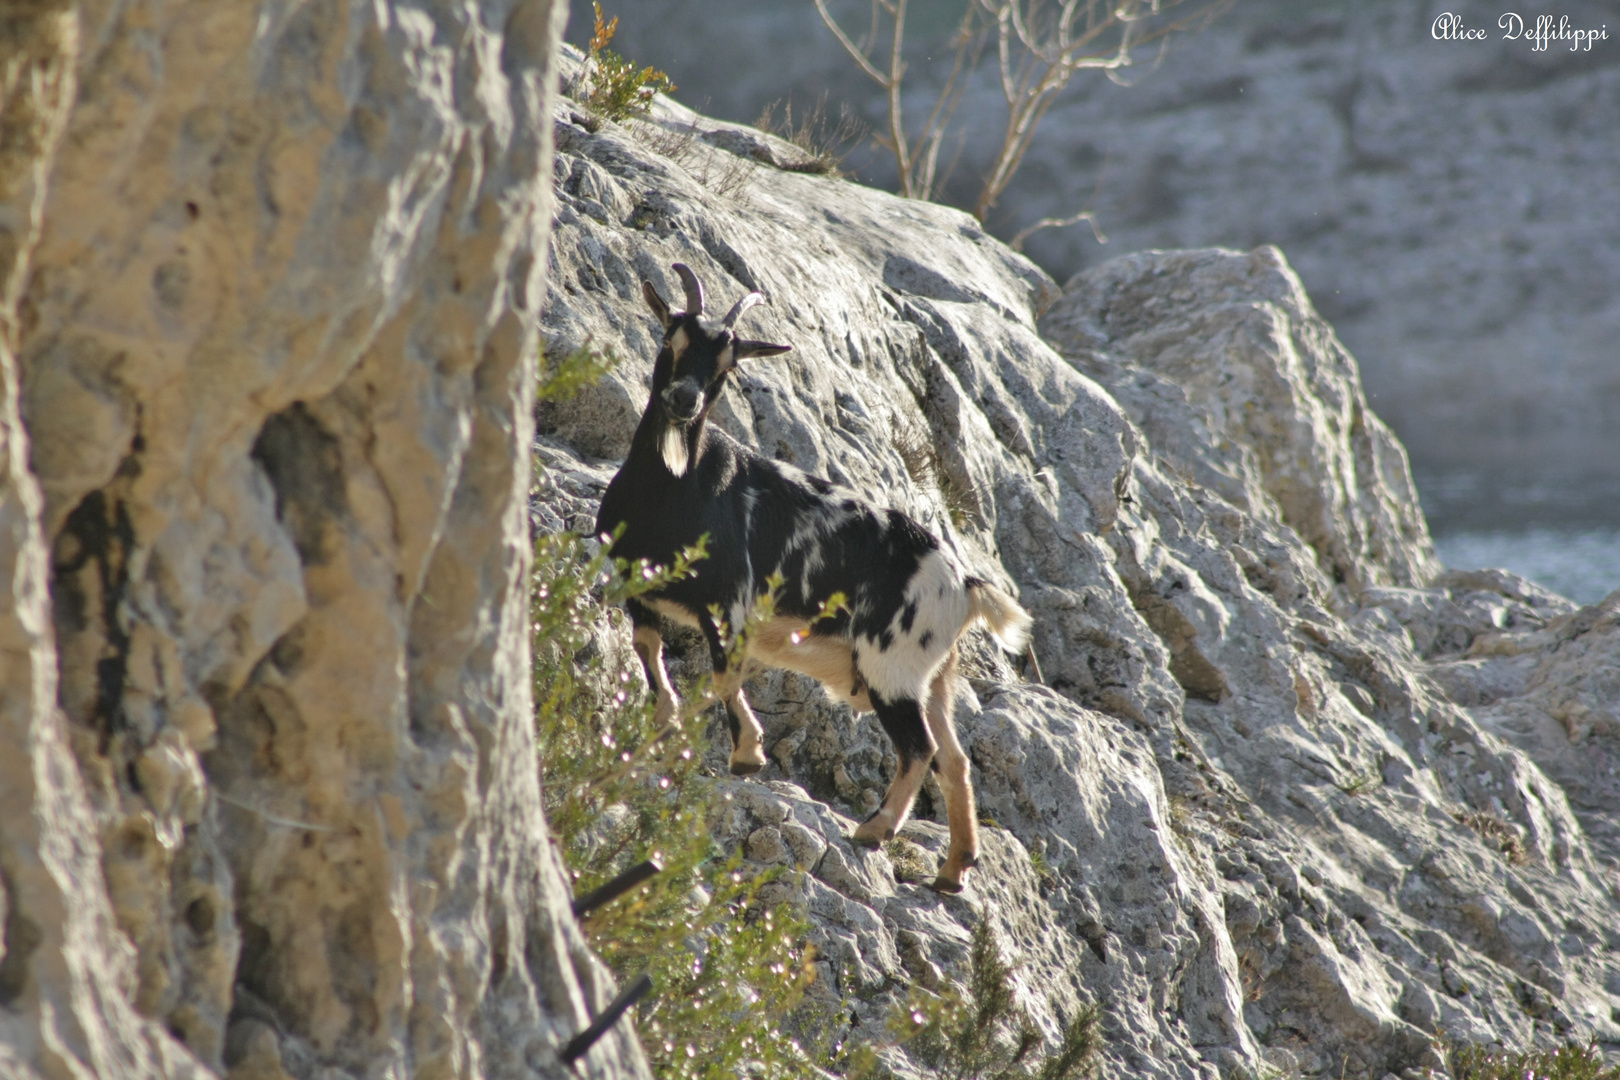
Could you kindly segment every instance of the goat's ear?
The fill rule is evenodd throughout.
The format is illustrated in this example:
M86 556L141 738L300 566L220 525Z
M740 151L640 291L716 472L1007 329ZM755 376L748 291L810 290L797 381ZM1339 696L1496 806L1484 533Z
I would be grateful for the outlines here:
M780 355L792 350L792 346L774 344L757 341L739 339L734 342L735 357L738 361L754 357L768 357Z
M644 280L643 285L644 296L649 306L666 330L672 325L673 321L668 306L651 282Z

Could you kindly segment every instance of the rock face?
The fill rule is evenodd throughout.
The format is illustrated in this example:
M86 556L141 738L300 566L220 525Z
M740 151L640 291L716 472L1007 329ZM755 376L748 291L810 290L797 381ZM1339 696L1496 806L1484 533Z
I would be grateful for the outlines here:
M0 347L0 560L0 925L0 1072L9 1077L505 1077L646 1075L638 1047L622 1027L572 1071L556 1055L613 993L567 912L568 895L539 813L527 656L527 491L536 328L551 207L549 114L561 5L494 1L469 4L40 3L8 7L4 47Z
M1566 40L1539 52L1528 39L1505 40L1497 21L1510 9L1472 1L1432 8L1381 1L1335 8L1264 2L1239 5L1127 90L1097 80L1045 121L1052 126L1029 159L1014 206L1031 220L1071 210L1092 193L1111 243L1099 248L1083 228L1038 234L1027 249L1045 266L1079 268L1110 258L1111 250L1270 243L1284 247L1326 314L1363 363L1374 405L1408 445L1431 511L1445 521L1497 527L1526 486L1547 502L1528 519L1560 515L1613 523L1581 502L1620 483L1614 460L1595 461L1588 448L1620 418L1611 340L1620 326L1620 304L1588 283L1614 275L1619 226L1593 220L1620 154L1600 133L1604 116L1620 104L1620 51L1613 40L1574 52ZM1436 41L1432 22L1445 10L1487 33L1486 41ZM1577 2L1557 12L1582 29L1614 21L1612 5ZM1506 509L1488 493L1505 489Z
M1557 516L1613 527L1620 456L1590 454L1620 423L1613 343L1620 328L1620 305L1604 283L1620 278L1620 220L1605 211L1620 152L1607 124L1620 106L1620 44L1613 36L1576 51L1567 41L1504 40L1497 21L1514 8L1473 0L1434 6L1388 0L1303 5L1286 0L1243 0L1203 32L1177 42L1162 62L1145 52L1120 87L1099 76L1079 78L1050 114L992 224L1004 237L1041 218L1092 209L1109 243L1100 247L1085 226L1036 233L1026 250L1061 278L1125 252L1158 248L1280 245L1361 364L1374 405L1409 447L1430 513L1478 528L1502 527L1503 501L1530 522ZM626 53L669 70L689 101L711 101L714 114L749 122L769 103L791 96L801 108L826 91L833 108L849 100L876 130L885 130L883 92L856 70L808 5L764 5L726 0L620 0ZM980 153L1003 123L999 89L983 84L962 105L967 138L955 196L969 200ZM955 24L912 9L909 116L916 125L932 105L922 84ZM1614 23L1614 7L1599 0L1572 0L1555 12L1583 30ZM1434 19L1448 11L1485 40L1435 40ZM868 182L890 183L893 162L862 152L852 159ZM732 64L711 63L715 24L725 25Z
M982 641L970 644L957 716L984 815L986 858L963 897L939 898L913 881L943 845L943 801L930 784L904 837L922 852L861 852L844 837L875 805L895 761L874 719L834 705L798 675L766 673L750 684L773 763L756 779L723 781L733 800L720 837L759 865L800 865L806 875L772 886L811 915L822 963L815 992L844 1003L854 1037L881 1040L884 1016L909 983L961 979L971 927L989 919L1021 967L1019 995L1050 1039L1084 1001L1104 1006L1105 1076L1228 1077L1261 1070L1371 1077L1442 1064L1433 1039L1538 1043L1591 1036L1620 1049L1616 830L1611 815L1616 604L1585 610L1503 572L1446 572L1435 559L1401 446L1368 407L1356 366L1276 250L1153 253L1102 265L1062 290L958 212L791 170L791 146L660 101L650 122L597 123L564 100L556 116L558 210L543 328L548 349L610 348L623 363L568 407L541 410L537 528L586 528L645 402L658 326L639 295L642 278L677 296L671 262L691 264L718 305L751 288L768 295L747 332L795 346L785 358L746 363L714 418L741 441L905 510L948 542L974 572L1014 588L1035 618L1035 666L1017 672ZM885 1056L899 1075L923 1075L900 1047Z

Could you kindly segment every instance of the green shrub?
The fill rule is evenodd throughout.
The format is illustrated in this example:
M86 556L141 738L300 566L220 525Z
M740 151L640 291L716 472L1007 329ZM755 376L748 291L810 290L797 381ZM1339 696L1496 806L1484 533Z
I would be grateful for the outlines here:
M1620 1067L1605 1066L1603 1055L1594 1044L1582 1045L1571 1043L1554 1050L1537 1050L1518 1052L1494 1050L1479 1046L1451 1046L1448 1057L1454 1080L1620 1080Z
M536 394L537 401L548 402L558 401L574 396L581 390L596 383L619 363L618 357L610 350L597 350L588 339L583 346L573 352L554 359L542 352L539 363L540 373Z
M640 1008L638 1025L655 1074L667 1080L738 1077L794 1077L802 1075L809 1053L782 1029L813 977L806 923L789 909L760 904L758 892L775 874L742 874L739 857L717 850L710 828L727 799L699 770L704 748L695 718L657 727L651 704L635 700L628 672L607 653L595 630L611 617L604 607L686 573L702 552L687 552L673 568L615 567L603 553L590 554L581 538L567 534L540 538L536 543L533 608L535 694L545 814L579 896L649 857L665 868L647 883L582 919L587 939L623 983L644 971L653 977L655 992Z
M814 972L806 922L787 907L760 903L759 889L776 875L742 873L740 856L718 850L711 828L729 798L700 770L704 749L697 713L706 703L706 686L692 687L687 699L695 703L675 722L658 727L651 702L642 702L631 671L603 628L624 617L613 605L683 575L703 556L702 547L685 552L671 568L618 564L574 534L542 536L536 541L530 606L534 696L545 815L578 897L645 859L656 859L665 868L651 880L581 920L588 940L623 985L644 971L653 978L654 992L638 1008L638 1028L655 1075L666 1080L729 1080L744 1075L762 1080L806 1076L812 1055L783 1028L815 1026L799 1004ZM596 360L584 350L559 360L542 392L551 397L589 380L583 374Z
M618 17L605 21L599 3L593 3L595 19L593 35L587 49L586 80L588 87L580 101L595 116L618 122L647 113L656 94L673 92L676 88L665 73L652 67L640 67L607 48L617 29Z

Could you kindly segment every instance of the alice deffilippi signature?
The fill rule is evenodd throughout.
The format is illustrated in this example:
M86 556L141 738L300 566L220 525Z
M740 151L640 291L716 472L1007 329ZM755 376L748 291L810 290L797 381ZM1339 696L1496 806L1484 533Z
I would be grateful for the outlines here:
M1571 25L1568 16L1539 15L1531 23L1516 13L1510 12L1502 15L1497 22L1501 40L1523 40L1531 43L1531 51L1540 52L1548 50L1552 43L1569 42L1569 51L1590 51L1595 41L1607 41L1606 23L1596 30L1579 28ZM1435 40L1458 41L1485 40L1491 35L1488 29L1466 26L1460 16L1446 11L1436 18L1431 27L1431 35Z

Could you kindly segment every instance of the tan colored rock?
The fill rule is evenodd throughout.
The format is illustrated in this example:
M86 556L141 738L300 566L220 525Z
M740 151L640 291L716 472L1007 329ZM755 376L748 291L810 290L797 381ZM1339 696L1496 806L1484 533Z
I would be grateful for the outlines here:
M6 33L4 124L30 130L34 148L0 162L5 295L3 363L5 677L0 682L0 887L7 931L0 966L0 1070L28 1075L301 1077L646 1075L628 1024L619 1025L575 1072L558 1062L557 1049L605 1005L613 989L581 939L539 809L528 674L526 512L536 329L550 211L549 101L562 4L294 5L198 2L40 5L29 35Z
M194 1057L135 1007L137 956L115 925L115 912L102 881L97 828L74 758L64 717L56 706L58 679L40 486L29 468L30 441L21 421L18 300L45 223L42 212L50 174L72 107L83 32L77 10L66 4L37 4L30 12L7 12L6 38L0 58L0 249L0 569L0 802L0 1073L23 1080L85 1074L139 1078L206 1076Z

